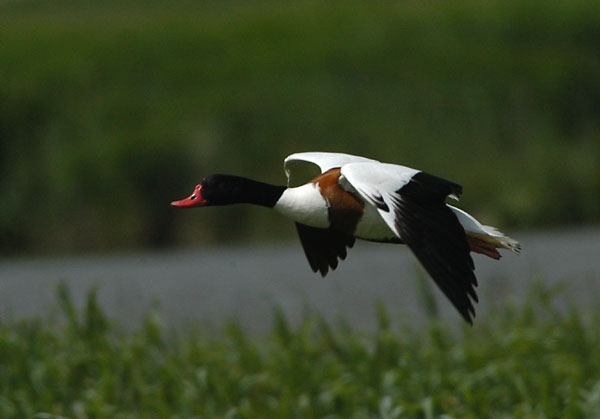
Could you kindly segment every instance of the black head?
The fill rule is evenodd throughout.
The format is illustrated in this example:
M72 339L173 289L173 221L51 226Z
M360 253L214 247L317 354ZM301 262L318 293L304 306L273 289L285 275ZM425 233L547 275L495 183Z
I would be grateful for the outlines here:
M233 175L213 174L203 179L200 184L196 186L194 193L188 198L178 201L171 202L171 205L184 208L189 208L203 206L219 206L240 203L247 203L261 205L270 207L274 206L286 187L282 186L276 186Z
M255 182L241 177L231 175L215 174L211 174L201 181L202 190L202 195L209 205L227 205L236 203L247 202L246 198L252 193L252 188L251 183Z

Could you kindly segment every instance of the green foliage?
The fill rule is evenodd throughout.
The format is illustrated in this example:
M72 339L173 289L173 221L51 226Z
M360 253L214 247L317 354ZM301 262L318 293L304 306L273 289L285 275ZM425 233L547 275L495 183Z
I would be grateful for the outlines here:
M150 314L142 326L130 333L121 333L104 315L92 290L84 307L75 308L65 287L59 288L58 299L65 320L59 323L36 320L0 323L0 417L49 417L55 415L78 418L189 417L438 417L442 415L465 418L496 417L597 417L600 397L600 360L596 355L600 342L600 313L596 310L587 314L573 308L561 311L554 306L555 291L536 285L523 307L501 306L494 318L452 331L437 318L417 329L393 330L383 307L377 307L380 329L367 337L344 327L332 327L313 312L297 325L291 325L277 309L271 335L250 338L235 322L226 324L220 337L207 337L197 332L168 332L154 314Z
M129 0L125 2L21 1L0 4L0 194L0 244L5 250L47 251L161 245L195 240L199 230L203 241L280 236L284 222L249 208L203 212L201 217L173 212L168 203L191 192L194 185L208 172L229 172L282 183L281 159L290 152L312 150L343 151L416 166L463 184L465 206L490 223L530 226L599 221L600 189L600 78L600 15L595 1L544 2L540 0L526 1L406 2L336 1L174 2Z

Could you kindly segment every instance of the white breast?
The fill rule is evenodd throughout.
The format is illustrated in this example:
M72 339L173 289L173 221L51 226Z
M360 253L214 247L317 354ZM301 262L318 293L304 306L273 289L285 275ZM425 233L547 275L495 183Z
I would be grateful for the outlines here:
M298 187L286 189L274 207L279 212L295 221L312 227L325 228L329 227L328 210L327 204L316 185L309 183Z

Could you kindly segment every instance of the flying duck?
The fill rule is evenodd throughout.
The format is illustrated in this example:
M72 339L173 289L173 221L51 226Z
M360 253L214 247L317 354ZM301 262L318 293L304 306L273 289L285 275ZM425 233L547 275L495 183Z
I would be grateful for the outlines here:
M338 266L338 259L344 259L357 238L375 242L406 244L442 291L467 322L471 323L475 314L473 303L479 301L475 289L477 285L471 251L496 259L500 259L499 247L518 253L521 249L519 243L492 227L483 225L469 214L445 203L447 197L457 199L463 190L460 185L416 169L394 164L389 164L363 157L340 153L318 152L304 152L290 155L284 161L284 169L289 183L290 174L288 164L294 161L310 162L320 167L321 173L309 182L298 187L278 186L231 175L213 174L203 179L188 198L172 202L172 206L186 208L247 203L273 208L295 221L301 243L311 268L323 276Z

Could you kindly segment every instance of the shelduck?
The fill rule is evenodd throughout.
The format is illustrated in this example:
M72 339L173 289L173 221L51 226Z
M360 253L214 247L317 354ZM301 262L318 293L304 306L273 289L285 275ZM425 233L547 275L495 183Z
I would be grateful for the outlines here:
M475 314L473 303L479 301L475 289L477 285L471 251L500 260L499 248L519 253L520 243L492 227L483 225L468 213L445 203L447 197L457 199L463 190L460 185L416 169L343 153L305 152L290 155L284 161L284 170L289 181L288 163L295 161L309 162L318 165L322 172L308 183L297 187L277 186L232 175L212 174L203 179L190 197L170 203L175 207L186 208L247 203L272 208L295 221L301 243L311 268L323 276L338 266L338 259L346 259L347 249L353 246L356 239L387 243L406 244L442 291L467 322L471 323Z

